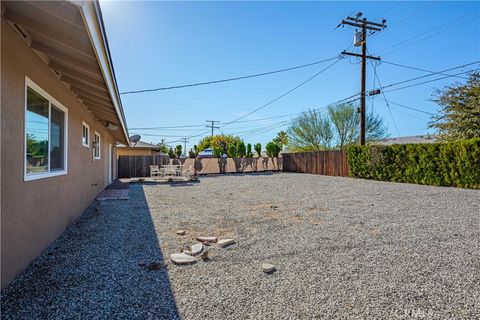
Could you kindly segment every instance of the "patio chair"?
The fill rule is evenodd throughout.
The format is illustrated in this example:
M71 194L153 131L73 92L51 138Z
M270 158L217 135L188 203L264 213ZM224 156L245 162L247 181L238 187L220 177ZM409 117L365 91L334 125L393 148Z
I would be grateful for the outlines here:
M159 177L161 173L160 174L159 166L157 165L150 165L150 176L151 178L158 177Z

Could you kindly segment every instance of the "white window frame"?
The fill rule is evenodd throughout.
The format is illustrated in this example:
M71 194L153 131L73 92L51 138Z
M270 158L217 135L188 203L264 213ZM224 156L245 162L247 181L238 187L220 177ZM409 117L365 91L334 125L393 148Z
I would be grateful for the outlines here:
M91 141L90 132L90 127L87 123L82 121L82 146L89 148L90 146L90 139ZM84 126L87 130L87 143L84 143L84 132L83 130Z
M25 77L24 106L24 151L23 155L24 159L24 181L29 181L52 177L64 175L68 174L68 109L29 78ZM47 100L49 101L49 110L48 129L49 131L48 136L50 141L51 112L52 104L57 108L64 112L64 169L60 170L50 171L50 154L48 158L48 172L40 173L31 173L27 174L27 102L27 89L30 88ZM49 144L48 151L50 153L50 146Z
M92 140L93 152L93 159L96 160L100 160L101 158L101 134L96 131L94 132L94 136L95 138L93 142ZM93 146L93 143L97 141L96 137L98 136L98 158L95 154L95 150L96 148L97 147Z

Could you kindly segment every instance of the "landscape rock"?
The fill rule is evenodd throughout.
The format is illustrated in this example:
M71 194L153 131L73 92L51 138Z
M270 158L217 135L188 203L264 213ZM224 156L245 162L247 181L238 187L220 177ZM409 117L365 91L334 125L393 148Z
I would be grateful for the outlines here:
M184 253L174 253L170 255L170 259L176 264L181 265L187 264L191 264L196 262L196 259L192 256L188 255Z
M273 273L276 269L274 265L272 264L266 263L262 263L261 268L262 266L262 271L266 273Z
M191 253L194 255L196 255L200 253L203 249L203 245L202 243L198 243L191 246Z
M186 234L186 230L180 230L176 231L177 236L178 235L182 235L182 236Z
M218 245L221 247L226 247L231 245L235 243L235 240L233 239L223 239L218 241Z
M217 237L213 236L199 236L201 237L197 237L196 240L203 243L205 242L216 243L218 239Z

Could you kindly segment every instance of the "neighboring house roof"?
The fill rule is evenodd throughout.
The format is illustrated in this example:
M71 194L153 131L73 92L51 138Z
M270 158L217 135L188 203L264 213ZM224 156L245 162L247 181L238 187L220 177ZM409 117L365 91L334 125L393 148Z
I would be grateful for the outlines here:
M159 146L154 144L147 143L142 141L138 141L137 143L131 143L130 147L123 144L118 145L117 147L120 148L126 148L145 149L150 149L158 151L160 150Z
M24 40L67 86L79 100L96 119L110 129L111 134L120 142L129 144L128 131L121 101L119 94L100 7L99 1L74 0L70 1L2 1L1 6L2 15L18 32Z
M375 142L375 144L387 145L398 144L410 144L429 143L433 143L438 142L438 136L436 135L420 135L416 136L408 136L404 137L390 138Z

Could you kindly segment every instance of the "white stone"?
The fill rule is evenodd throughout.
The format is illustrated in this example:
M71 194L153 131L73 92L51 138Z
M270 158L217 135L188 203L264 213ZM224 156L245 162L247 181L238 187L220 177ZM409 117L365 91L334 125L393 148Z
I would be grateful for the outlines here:
M195 257L188 255L184 253L174 253L170 255L170 259L176 264L183 265L181 264L186 264L195 263L196 261Z
M268 273L269 273L275 270L276 269L274 265L272 264L266 263L262 263L261 267L262 267L263 272Z
M185 235L186 234L186 230L179 230L175 232L177 233L175 234L180 235Z
M218 245L221 247L225 247L235 243L235 240L233 239L223 239L218 241Z
M198 243L191 246L191 251L192 255L196 255L200 253L203 249L203 245L202 243Z
M217 242L217 237L213 236L199 236L201 237L197 237L196 240L200 242Z

